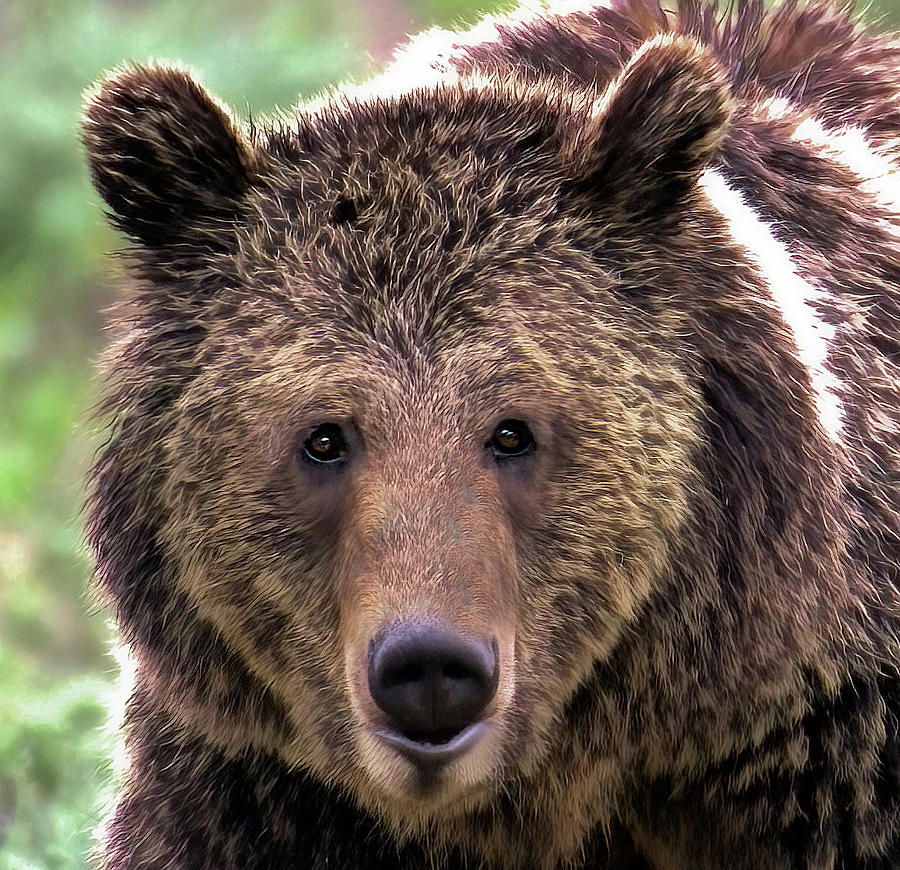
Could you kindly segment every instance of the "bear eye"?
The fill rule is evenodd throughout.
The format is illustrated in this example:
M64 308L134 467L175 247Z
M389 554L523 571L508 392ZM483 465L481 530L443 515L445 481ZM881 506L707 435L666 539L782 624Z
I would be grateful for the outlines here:
M336 423L326 423L318 426L305 441L303 445L303 454L305 459L316 464L333 464L338 462L346 456L347 450L347 444L341 429Z
M495 429L491 439L486 446L490 447L497 460L521 456L531 451L535 445L533 436L528 426L523 421L512 419L507 419L500 422Z

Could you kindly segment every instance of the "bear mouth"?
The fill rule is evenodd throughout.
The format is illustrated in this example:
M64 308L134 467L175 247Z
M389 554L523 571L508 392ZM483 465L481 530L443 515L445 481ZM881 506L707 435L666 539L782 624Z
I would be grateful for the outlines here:
M401 732L390 729L378 729L374 731L379 740L402 755L422 770L433 772L441 768L470 751L485 735L489 727L488 721L480 721L466 727L460 731L446 734L439 733L419 734L415 732Z

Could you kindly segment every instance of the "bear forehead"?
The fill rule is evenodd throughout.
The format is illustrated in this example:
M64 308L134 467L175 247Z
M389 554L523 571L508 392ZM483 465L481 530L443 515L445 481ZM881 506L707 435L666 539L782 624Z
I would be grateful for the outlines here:
M608 276L571 240L575 234L560 158L561 109L537 100L517 113L496 99L448 90L441 99L409 97L391 102L349 103L298 116L296 124L260 133L257 143L264 157L247 242L238 249L236 294L246 297L255 293L287 306L286 316L276 319L288 330L297 328L294 313L321 335L331 335L336 346L376 338L380 344L422 348L458 343L461 333L492 342L509 324L510 311L527 308L546 317L548 298L572 296L572 274L593 286L595 312L597 288L610 284Z
M534 336L521 332L521 313L496 307L476 318L460 310L454 322L416 310L412 303L398 303L381 311L371 299L353 307L347 302L304 309L302 300L293 310L266 305L236 317L221 317L211 322L198 359L199 367L195 382L203 402L219 394L228 406L237 398L243 410L290 417L328 410L351 417L358 411L422 406L476 410L499 405L564 404L566 395L579 396L583 389L566 372L567 341L563 335Z
M537 234L546 236L557 212L562 176L559 154L560 111L539 100L517 112L497 97L447 89L428 96L412 94L390 102L332 104L316 112L300 114L294 125L268 131L258 139L263 169L256 199L261 229L279 243L303 250L307 261L344 269L363 290L389 284L400 267L404 284L422 271L449 281L459 267L500 260L506 263L529 251Z
M325 383L343 382L345 393L356 382L360 396L378 395L395 389L388 384L428 383L454 394L476 396L482 385L514 384L531 393L546 383L561 385L559 371L589 357L610 361L626 352L620 331L624 313L612 293L603 293L610 280L595 263L579 264L579 252L570 252L569 271L559 272L564 253L557 257L538 244L539 239L519 238L514 256L499 250L459 251L436 242L408 252L389 243L359 215L360 227L320 227L315 245L296 241L274 253L256 252L253 263L240 266L253 280L240 280L207 315L207 355L200 363L226 378L256 371L283 383L292 371L302 375L311 392L322 394ZM588 319L595 325L590 337L581 336ZM238 357L247 361L243 374L235 368ZM368 377L377 389L363 385ZM521 225L512 227L521 237Z

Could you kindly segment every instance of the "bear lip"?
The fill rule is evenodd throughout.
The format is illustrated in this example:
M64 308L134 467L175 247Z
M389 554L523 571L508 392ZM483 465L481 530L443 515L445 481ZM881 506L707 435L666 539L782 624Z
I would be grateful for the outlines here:
M381 741L394 749L422 769L433 770L440 768L466 753L478 743L487 731L489 726L487 721L480 721L466 727L446 742L434 743L418 741L392 729L378 729L373 732Z

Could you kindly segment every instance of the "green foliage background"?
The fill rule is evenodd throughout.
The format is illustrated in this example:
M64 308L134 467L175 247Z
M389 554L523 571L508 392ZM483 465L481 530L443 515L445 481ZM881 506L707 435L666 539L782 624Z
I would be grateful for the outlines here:
M91 362L104 341L102 312L114 298L116 263L104 255L122 245L102 219L102 209L89 184L77 133L82 89L123 59L177 58L201 71L208 86L242 113L264 114L332 83L373 72L401 36L435 23L450 25L506 4L501 0L199 0L0 0L0 421L0 870L72 870L83 866L108 780L113 737L104 727L115 674L106 622L85 594L90 565L83 546L80 514L83 476L101 436L86 421L95 393ZM900 25L900 0L874 9Z

